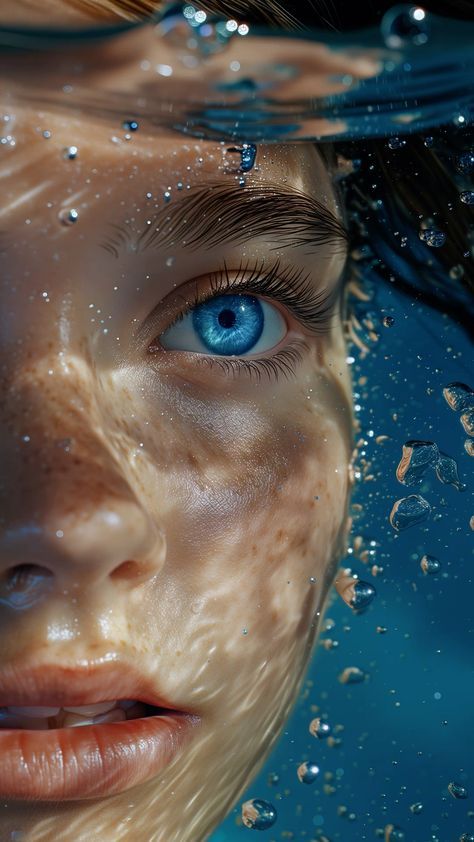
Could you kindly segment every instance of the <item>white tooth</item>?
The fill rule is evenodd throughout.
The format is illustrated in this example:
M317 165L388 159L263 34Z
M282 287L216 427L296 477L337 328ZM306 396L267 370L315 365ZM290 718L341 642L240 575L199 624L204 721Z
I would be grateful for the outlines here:
M124 711L129 709L137 704L137 700L121 700L119 703L120 709L121 707Z
M11 706L6 708L13 716L23 716L36 718L41 717L49 717L57 715L60 711L60 707L53 707L39 706L33 707Z
M77 714L71 713L67 713L64 717L61 727L65 728L68 727L77 727L89 725L95 724L93 718L89 718L81 716Z
M114 709L117 705L117 701L109 701L111 702L106 702L88 705L72 707L64 707L64 710L71 713L79 714L83 716L88 716L93 717Z
M121 710L117 708L117 709L99 716L94 717L94 724L99 724L103 723L123 721L127 719L125 711Z

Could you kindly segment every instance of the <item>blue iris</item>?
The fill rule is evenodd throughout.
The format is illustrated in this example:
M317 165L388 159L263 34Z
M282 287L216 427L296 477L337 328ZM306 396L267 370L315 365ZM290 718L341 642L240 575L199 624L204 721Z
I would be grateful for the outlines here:
M259 300L252 295L220 295L198 305L192 312L192 318L193 326L201 340L208 350L214 354L229 355L241 355L251 349L258 341L262 333L264 325L263 309Z

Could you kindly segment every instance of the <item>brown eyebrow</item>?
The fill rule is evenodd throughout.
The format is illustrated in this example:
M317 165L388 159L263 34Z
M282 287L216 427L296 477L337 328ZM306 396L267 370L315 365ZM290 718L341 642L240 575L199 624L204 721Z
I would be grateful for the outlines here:
M276 244L269 249L300 247L309 255L328 245L339 251L347 251L348 234L343 224L329 208L309 194L278 185L242 186L219 183L195 187L174 203L167 204L154 215L141 233L134 235L129 225L112 225L113 232L101 245L116 258L123 249L139 252L152 248L180 245L192 250L200 248L210 249L225 243L237 245L263 238Z

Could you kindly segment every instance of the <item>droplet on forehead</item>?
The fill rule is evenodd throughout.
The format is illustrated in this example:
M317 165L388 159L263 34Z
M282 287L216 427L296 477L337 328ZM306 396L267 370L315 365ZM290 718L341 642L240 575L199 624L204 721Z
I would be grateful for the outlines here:
M71 225L77 222L79 215L78 210L74 208L70 208L68 209L63 209L59 212L58 217L60 221L63 225Z
M65 147L63 150L63 157L70 160L75 160L78 155L78 147L74 145L70 145L72 146Z

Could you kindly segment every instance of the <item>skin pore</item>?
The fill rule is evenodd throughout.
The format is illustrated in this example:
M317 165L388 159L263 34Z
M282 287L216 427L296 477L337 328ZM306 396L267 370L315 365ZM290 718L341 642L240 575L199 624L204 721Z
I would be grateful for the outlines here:
M189 842L205 839L236 801L273 747L297 694L328 593L346 539L352 433L351 394L340 302L346 243L336 235L341 212L326 164L314 144L259 146L256 166L240 185L237 156L225 145L137 131L128 142L110 142L117 131L105 122L50 111L35 101L19 100L3 108L14 116L15 146L4 149L0 224L2 253L1 315L2 566L0 576L0 633L2 666L114 662L139 668L174 706L202 717L189 742L160 775L137 786L120 780L113 796L43 803L3 797L2 833L23 829L26 842L49 840ZM263 334L261 351L240 356L254 367L220 366L213 355L177 347L169 328L175 318L218 283L246 282L271 272L295 287L294 300L302 298L301 278L313 299L312 321L269 294L261 296L284 329ZM332 234L321 235L321 207L334 219ZM262 196L269 203L267 216L255 213ZM284 214L285 200L293 210L294 230ZM72 160L62 152L73 143L79 152ZM281 354L278 377L269 361ZM304 197L300 218L291 204ZM199 211L191 225L191 197ZM77 210L77 221L68 225L70 208ZM169 330L166 348L158 341Z

